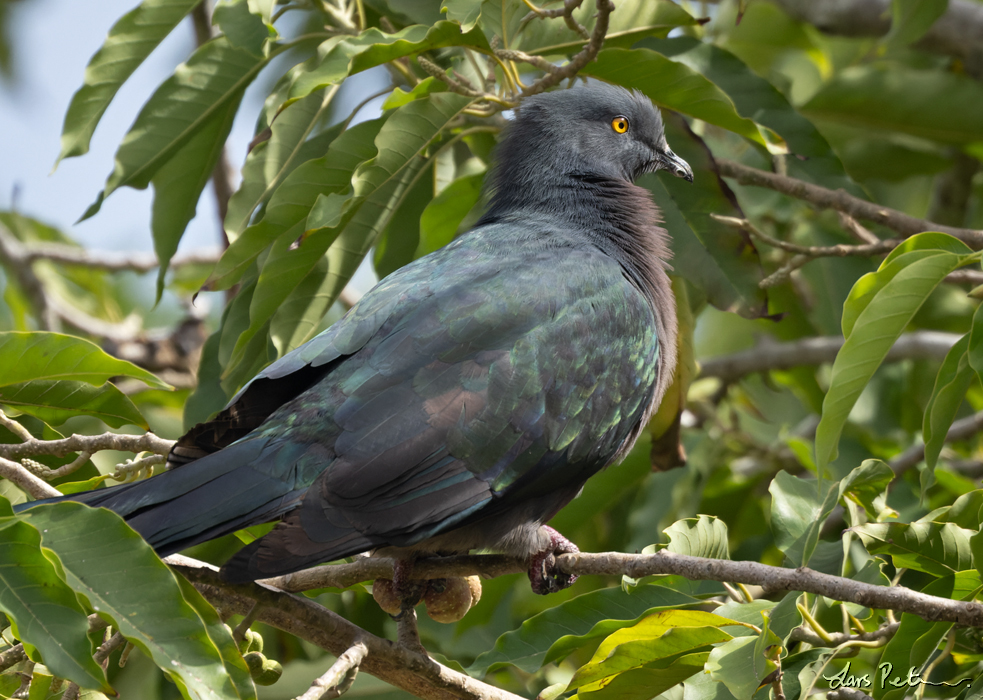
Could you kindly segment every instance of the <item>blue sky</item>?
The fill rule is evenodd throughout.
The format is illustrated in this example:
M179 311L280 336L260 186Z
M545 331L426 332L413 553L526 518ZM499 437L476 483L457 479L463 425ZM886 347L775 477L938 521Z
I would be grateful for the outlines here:
M0 86L0 200L0 209L15 207L20 212L59 227L93 250L151 250L150 221L152 190L120 189L113 193L96 216L78 225L74 224L101 189L112 168L114 152L142 105L154 90L193 49L193 31L189 19L179 25L121 89L98 126L88 154L62 161L52 174L52 168L59 150L62 121L72 95L81 84L85 65L104 40L115 20L137 5L137 0L103 0L97 3L74 0L27 0L12 4L10 34L13 38L15 79ZM228 142L230 160L238 177L258 112L274 75L261 75L247 94ZM218 245L219 225L210 186L200 200L196 217L189 226L180 249L213 248ZM339 98L352 105L385 85L386 73L365 74ZM369 107L358 116L366 119L375 115Z

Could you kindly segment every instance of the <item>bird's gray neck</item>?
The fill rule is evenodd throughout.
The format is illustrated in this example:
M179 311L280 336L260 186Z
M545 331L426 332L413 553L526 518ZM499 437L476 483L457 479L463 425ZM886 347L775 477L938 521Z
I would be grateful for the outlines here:
M667 263L671 256L665 230L660 227L660 214L647 191L624 180L599 176L575 170L564 173L544 172L548 167L537 170L535 181L523 182L521 178L512 178L506 187L499 181L487 212L478 224L507 220L520 222L527 217L538 218L545 215L553 221L569 224L570 229L583 235L586 240L620 263L628 277L649 299L656 310L662 308L659 303L668 296L671 302L670 284L666 271Z

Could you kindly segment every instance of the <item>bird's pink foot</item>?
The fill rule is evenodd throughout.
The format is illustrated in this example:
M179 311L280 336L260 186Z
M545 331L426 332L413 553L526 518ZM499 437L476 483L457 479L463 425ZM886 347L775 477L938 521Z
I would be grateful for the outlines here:
M577 576L564 573L558 570L556 566L556 555L570 553L579 553L579 549L575 544L550 527L543 526L548 533L550 538L546 549L534 555L531 559L528 574L533 592L537 594L543 595L564 589L572 585L576 581Z

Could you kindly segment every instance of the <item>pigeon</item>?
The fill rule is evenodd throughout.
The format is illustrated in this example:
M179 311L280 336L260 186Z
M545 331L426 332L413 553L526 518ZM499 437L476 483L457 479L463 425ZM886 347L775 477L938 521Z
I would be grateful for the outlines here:
M162 556L258 523L277 521L271 531L239 550L220 570L226 581L241 582L271 577L368 551L412 563L417 557L490 550L526 558L533 591L544 594L569 586L575 578L558 570L554 557L578 548L545 523L578 494L591 475L623 458L636 442L672 379L676 357L676 312L668 274L669 241L648 191L632 183L641 174L662 170L692 182L692 169L667 146L661 114L644 94L599 82L524 98L505 130L488 183L486 211L474 227L440 250L420 258L384 278L330 328L259 372L216 417L191 429L172 449L166 471L147 480L64 497L117 512Z

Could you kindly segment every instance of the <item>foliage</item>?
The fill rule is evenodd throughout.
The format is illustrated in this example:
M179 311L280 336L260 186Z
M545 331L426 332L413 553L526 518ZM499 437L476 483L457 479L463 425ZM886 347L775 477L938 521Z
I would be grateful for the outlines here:
M667 404L626 461L598 475L551 524L588 551L659 551L811 569L880 586L899 585L943 598L973 601L983 587L981 457L975 429L946 436L955 422L983 409L983 324L977 290L983 216L983 188L976 158L983 154L983 85L961 62L917 44L947 9L947 2L894 0L891 31L884 37L828 37L767 2L713 4L708 22L693 15L694 2L618 0L603 47L578 73L643 91L665 112L668 142L697 172L694 185L664 175L643 177L673 238L674 287L680 300L681 368ZM587 0L568 18L537 17L519 0L420 2L226 0L214 7L213 34L149 97L119 147L113 171L85 217L120 187L154 188L152 242L160 264L154 289L166 308L201 288L228 294L222 320L194 345L182 369L122 353L124 345L160 342L125 325L128 313L151 314L137 299L153 282L113 265L93 265L67 235L21 213L0 213L0 368L0 467L44 475L70 464L52 483L65 494L96 485L114 470L104 454L5 456L28 436L45 441L127 425L171 437L218 409L261 368L307 340L345 309L344 289L367 257L381 277L448 242L475 222L504 111L586 50L606 3ZM831 689L838 679L878 679L879 663L905 679L909 670L960 686L918 686L925 697L979 698L983 675L980 631L893 613L812 594L772 592L666 576L616 580L584 575L573 590L540 600L519 577L485 580L482 601L455 625L420 622L423 645L445 663L521 696L602 698L763 698L780 686L789 699ZM123 686L145 698L282 698L298 696L331 664L323 650L263 624L244 634L231 610L218 611L112 513L65 502L14 515L8 503L25 500L12 481L0 483L0 606L9 622L0 659L23 646L28 659L0 666L0 696L9 697L33 671L30 698L55 697L69 680L95 698ZM60 159L82 156L109 102L152 50L196 8L185 0L145 0L118 21L90 63L65 118ZM261 76L271 87L257 124L223 227L229 244L219 260L180 266L174 253L216 166L246 88ZM887 213L869 229L814 204L721 176L720 158L875 202ZM774 345L842 334L845 339L831 366L784 365L724 383L697 366L754 346L765 359ZM395 637L395 625L359 586L307 595L372 634ZM387 71L393 82L382 109L363 122L341 88L366 71ZM107 624L136 648L126 669L93 661ZM900 339L928 331L947 333L944 351L891 355ZM195 547L193 557L219 563L255 532ZM366 699L404 696L362 674L351 692ZM908 688L872 683L860 688L877 699L901 697ZM878 253L858 254L856 239L894 241ZM274 681L272 658L283 663L284 677L258 694L252 679ZM911 229L896 223L902 215L940 222ZM170 327L167 341L181 349L184 336ZM923 440L924 459L904 455ZM686 468L670 469L684 452Z

